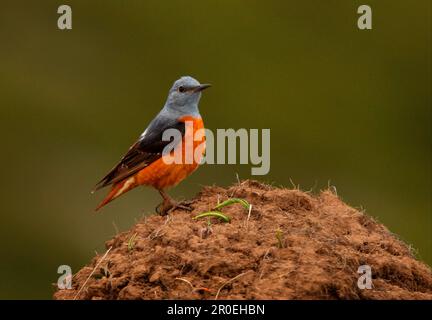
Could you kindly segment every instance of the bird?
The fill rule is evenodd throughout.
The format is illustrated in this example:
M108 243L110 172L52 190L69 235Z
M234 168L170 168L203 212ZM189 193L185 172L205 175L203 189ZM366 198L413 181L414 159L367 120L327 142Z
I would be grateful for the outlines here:
M191 76L183 76L174 82L168 93L168 97L163 107L153 120L121 159L96 185L92 192L111 185L111 190L95 210L97 211L120 196L140 185L153 187L158 190L164 201L155 210L162 215L166 214L177 208L191 210L188 206L176 201L169 196L165 189L175 186L187 177L197 169L205 152L205 132L199 139L190 140L194 149L200 148L192 161L170 162L166 160L165 156L172 156L174 151L179 151L184 157L187 139L193 138L198 129L204 130L204 124L198 107L202 91L210 87L210 84L202 84ZM165 141L162 134L169 129L177 129L181 134L181 139ZM164 154L164 149L171 142L173 150L168 154Z

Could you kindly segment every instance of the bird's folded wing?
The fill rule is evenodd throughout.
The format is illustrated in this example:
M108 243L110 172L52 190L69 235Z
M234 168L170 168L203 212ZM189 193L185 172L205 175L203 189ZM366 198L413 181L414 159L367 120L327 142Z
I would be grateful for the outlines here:
M151 164L153 162L162 157L162 153L165 146L174 140L164 141L162 139L163 132L168 129L177 129L184 137L185 130L185 126L184 122L172 121L165 119L155 119L149 126L145 133L140 137L136 143L132 145L128 151L117 165L103 178L99 181L95 187L95 191L106 186L117 183L127 178Z

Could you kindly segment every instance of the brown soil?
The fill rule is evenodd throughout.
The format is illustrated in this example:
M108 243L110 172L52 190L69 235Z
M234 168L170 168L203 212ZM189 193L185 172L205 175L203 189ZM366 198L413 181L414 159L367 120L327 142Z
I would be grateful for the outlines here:
M414 258L409 247L372 218L342 202L335 194L328 190L316 196L297 190L282 189L248 180L229 188L205 187L194 200L192 213L178 210L165 217L154 215L140 221L130 231L121 233L106 243L107 249L113 247L104 258L102 253L73 277L73 290L60 290L54 293L54 299L179 299L229 299L432 299L432 271L428 266ZM230 223L223 223L212 218L212 223L209 227L207 219L193 220L193 216L208 210L219 201L231 197L244 198L254 206L248 221L248 212L238 203L221 210L232 218ZM357 285L359 275L357 271L360 265L368 265L372 268L373 288L360 290ZM280 236L282 248L276 236L278 229Z

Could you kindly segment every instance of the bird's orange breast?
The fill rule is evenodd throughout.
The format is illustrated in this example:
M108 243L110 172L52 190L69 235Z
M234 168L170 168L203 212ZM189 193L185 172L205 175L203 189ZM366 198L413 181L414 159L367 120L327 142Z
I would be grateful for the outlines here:
M164 156L140 171L135 176L137 185L149 185L159 189L164 189L176 185L197 169L201 161L205 151L205 145L204 124L200 117L185 116L178 120L185 123L185 133L181 142L171 153L170 155ZM182 155L182 163L167 163L167 157L173 157L176 152ZM190 160L187 163L186 159Z

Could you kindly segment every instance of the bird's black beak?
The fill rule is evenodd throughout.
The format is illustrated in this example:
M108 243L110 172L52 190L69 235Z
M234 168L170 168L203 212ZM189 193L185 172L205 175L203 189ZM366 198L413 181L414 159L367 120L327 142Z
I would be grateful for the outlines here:
M212 84L202 84L200 85L196 87L195 87L193 91L195 92L199 92L204 90L212 86L210 85Z

